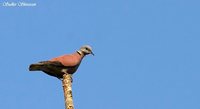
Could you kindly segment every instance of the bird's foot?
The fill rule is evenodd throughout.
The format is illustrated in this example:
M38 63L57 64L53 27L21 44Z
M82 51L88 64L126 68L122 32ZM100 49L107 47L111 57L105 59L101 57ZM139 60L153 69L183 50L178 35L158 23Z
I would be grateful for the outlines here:
M73 80L72 76L70 76L71 80L71 84L73 81Z
M64 74L71 75L70 77L71 79L71 84L73 81L72 74L67 73L67 71L68 70L64 69L61 71L64 73L63 76ZM62 80L63 80L63 79L62 78Z

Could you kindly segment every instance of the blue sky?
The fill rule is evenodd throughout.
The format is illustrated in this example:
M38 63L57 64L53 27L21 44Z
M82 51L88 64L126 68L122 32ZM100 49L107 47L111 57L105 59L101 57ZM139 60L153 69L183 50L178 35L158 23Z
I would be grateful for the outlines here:
M64 109L64 99L62 89L61 81L53 77L48 76L41 72L28 72L28 66L32 63L50 59L57 56L74 52L83 45L88 44L92 46L95 56L87 56L83 61L78 70L73 77L73 93L75 108L78 109L200 109L200 89L199 85L200 81L200 54L199 50L200 44L200 23L199 6L200 2L197 0L99 0L101 1L83 0L77 1L71 0L49 1L38 1L28 0L23 2L37 2L37 7L6 7L0 6L0 46L1 52L0 61L0 88L0 109ZM10 2L18 2L17 0L9 1ZM1 0L2 3L7 1Z

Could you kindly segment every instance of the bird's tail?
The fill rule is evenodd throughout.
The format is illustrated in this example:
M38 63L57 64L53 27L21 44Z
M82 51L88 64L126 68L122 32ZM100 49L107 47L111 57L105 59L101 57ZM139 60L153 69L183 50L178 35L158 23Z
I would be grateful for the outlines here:
M39 71L43 69L41 68L45 65L42 63L37 63L35 64L31 64L29 67L29 71Z

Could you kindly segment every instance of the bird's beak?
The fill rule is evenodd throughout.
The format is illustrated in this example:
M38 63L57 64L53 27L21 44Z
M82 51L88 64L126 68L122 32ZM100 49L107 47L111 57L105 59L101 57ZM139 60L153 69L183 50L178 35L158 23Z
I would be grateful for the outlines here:
M91 53L94 57L94 54L91 50Z

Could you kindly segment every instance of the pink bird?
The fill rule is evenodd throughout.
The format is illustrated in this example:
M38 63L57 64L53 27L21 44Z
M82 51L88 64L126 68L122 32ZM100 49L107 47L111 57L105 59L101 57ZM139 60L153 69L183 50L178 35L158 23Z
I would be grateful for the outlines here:
M51 76L58 77L56 78L61 79L63 78L63 74L68 73L66 74L71 74L75 73L79 66L82 60L86 55L90 54L94 55L92 51L92 48L88 45L84 45L86 46L82 46L79 50L72 54L68 54L61 56L57 57L47 61L43 61L35 64L31 64L29 68L30 71L42 71Z

